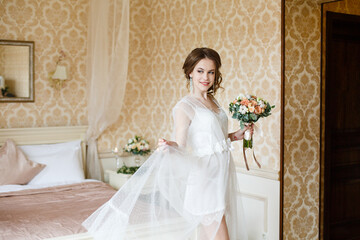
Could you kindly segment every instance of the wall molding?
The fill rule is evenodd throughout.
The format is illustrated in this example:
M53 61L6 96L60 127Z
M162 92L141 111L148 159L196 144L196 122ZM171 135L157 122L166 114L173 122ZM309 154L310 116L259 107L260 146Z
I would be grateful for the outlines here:
M268 233L268 197L258 194L247 192L246 192L241 191L237 193L239 197L252 199L253 200L262 202L264 205L264 210L263 214L264 218L263 226L264 228L264 232Z
M236 172L248 175L259 177L277 181L281 180L280 179L280 172L275 170L269 169L251 169L248 171L244 168L240 167L236 167Z
M280 227L280 218L279 214L280 208L280 201L279 197L280 189L280 182L270 179L249 174L237 173L239 188L237 195L238 199L241 198L242 203L248 230L248 235L249 239L264 239L273 240L280 238L279 225Z

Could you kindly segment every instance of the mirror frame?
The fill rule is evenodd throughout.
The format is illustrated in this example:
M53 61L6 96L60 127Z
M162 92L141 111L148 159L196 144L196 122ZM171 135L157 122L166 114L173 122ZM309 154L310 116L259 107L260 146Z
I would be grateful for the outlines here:
M29 97L0 97L0 102L34 102L34 48L35 44L34 41L24 41L10 40L6 40L0 39L0 45L21 46L28 46L29 48Z

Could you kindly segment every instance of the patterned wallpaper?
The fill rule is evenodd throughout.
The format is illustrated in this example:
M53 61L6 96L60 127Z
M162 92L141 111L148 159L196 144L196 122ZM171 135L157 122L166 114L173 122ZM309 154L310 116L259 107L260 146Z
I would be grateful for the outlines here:
M0 3L0 38L5 39L35 41L35 103L0 103L0 128L15 127L54 126L71 125L83 125L87 124L85 80L85 67L87 20L87 11L88 4L86 0L66 0L62 1L54 0L2 0ZM63 64L67 66L69 79L61 91L57 91L50 86L49 80L49 73L54 71L57 60L62 49L66 55Z
M159 0L132 0L130 8L130 43L129 80L126 86L126 94L123 110L119 120L99 138L99 152L105 152L116 146L123 146L128 138L139 133L154 145L159 137L170 138L172 121L171 116L171 109L180 98L187 94L185 79L181 71L182 64L186 56L193 48L206 46L216 49L221 55L223 62L223 92L219 91L216 97L227 112L227 104L241 92L256 94L268 100L277 106L269 119L259 121L258 126L263 129L263 136L255 135L255 142L258 159L263 163L264 168L276 172L280 169L280 139L281 33L281 1L265 0L221 0L213 1L201 0L191 1L175 0L171 1ZM85 63L88 1L64 0L3 0L0 4L0 12L4 12L0 19L0 39L35 40L35 103L0 103L0 127L18 127L80 125L87 124L85 74ZM68 67L70 79L60 91L54 90L48 82L49 73L54 70L56 61L62 49L66 55L63 63ZM236 143L234 155L239 165L243 163L240 151L240 143ZM230 120L230 131L237 129L238 123L234 120Z
M317 239L318 235L319 179L319 159L320 99L320 19L321 14L320 9L321 5L311 0L290 0L285 2L285 108L284 153L284 204L283 221L284 239Z
M321 32L321 5L314 0L285 0L285 97L284 170L283 235L286 240L309 239L319 239L319 215L320 161L320 96L321 88L320 84ZM360 14L359 0L345 0L326 4L323 9L328 10Z
M182 65L186 56L193 48L206 46L216 49L222 57L223 64L222 71L224 79L223 83L224 91L217 92L217 98L226 111L229 102L241 92L250 92L263 97L277 106L272 116L265 120L260 120L258 126L263 129L264 136L256 135L255 140L257 154L265 169L278 171L280 163L280 143L281 41L281 12L281 1L260 0L254 1L243 0L209 1L185 1L181 0L167 1L139 1L132 0L131 4L130 35L130 55L129 78L124 109L119 121L103 134L99 148L103 150L110 149L115 143L121 146L131 137L135 134L141 134L154 145L159 137L170 138L172 121L171 110L178 100L187 94L186 83L182 71ZM234 154L237 163L242 164L242 157L239 150L241 145L237 142ZM238 128L238 122L230 119L230 131Z

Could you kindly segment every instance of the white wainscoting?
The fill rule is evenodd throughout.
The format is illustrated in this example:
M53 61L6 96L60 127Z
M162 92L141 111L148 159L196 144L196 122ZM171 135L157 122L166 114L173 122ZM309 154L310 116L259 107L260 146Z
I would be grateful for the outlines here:
M276 174L271 172L251 170L248 172L243 169L237 169L237 172L240 189L240 193L238 193L239 201L242 201L247 225L249 240L279 240L280 202L280 183Z

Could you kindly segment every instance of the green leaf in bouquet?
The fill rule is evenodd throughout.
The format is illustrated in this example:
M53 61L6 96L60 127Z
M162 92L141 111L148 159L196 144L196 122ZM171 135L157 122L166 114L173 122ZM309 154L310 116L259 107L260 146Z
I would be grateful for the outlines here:
M269 103L266 104L267 106L265 110L266 111L268 112L271 111L271 107L272 108Z
M240 128L243 129L244 127L245 126L243 121L241 119L240 122Z
M242 120L245 122L249 122L249 115L247 114L243 116Z
M239 120L239 115L236 111L232 116L232 118Z
M257 121L258 120L258 116L256 114L252 113L250 115L250 119L253 121Z

